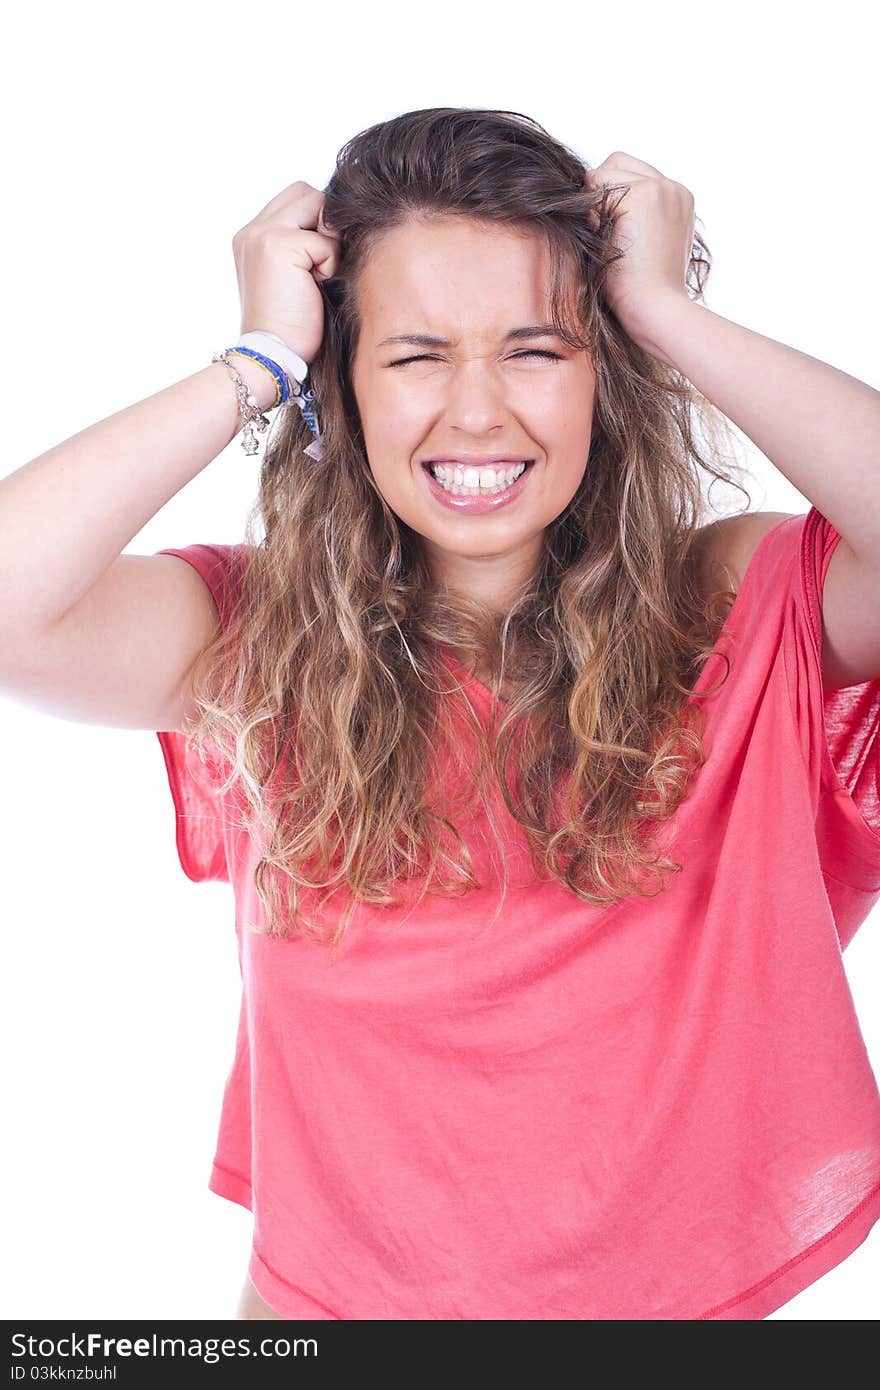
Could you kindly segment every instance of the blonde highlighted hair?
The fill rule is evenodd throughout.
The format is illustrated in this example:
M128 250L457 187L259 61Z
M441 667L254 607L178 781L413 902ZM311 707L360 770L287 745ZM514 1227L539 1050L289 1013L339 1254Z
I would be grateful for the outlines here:
M528 117L509 111L439 107L409 112L366 129L342 147L325 193L323 218L341 234L339 274L322 283L325 337L310 370L325 451L319 467L302 452L312 437L298 410L282 411L261 465L258 495L246 522L241 598L231 621L199 658L192 675L200 722L189 737L202 752L210 742L228 765L224 791L236 785L261 853L254 880L271 935L339 944L358 904L397 905L404 885L455 897L484 887L457 819L480 805L493 827L496 792L521 830L536 877L558 882L584 902L607 907L634 893L654 897L682 867L652 841L685 796L703 757L703 716L692 690L735 594L728 588L706 596L700 581L697 533L708 517L702 477L729 484L742 469L721 448L736 443L724 417L674 370L642 350L625 334L601 297L606 270L619 253L610 245L614 189L587 190L585 162ZM551 322L573 348L588 348L596 374L593 428L582 484L565 511L546 528L539 569L503 617L473 599L433 585L416 534L389 509L370 474L350 372L358 340L357 280L373 249L388 229L422 213L462 215L543 235L549 245ZM467 668L491 670L494 690L509 692L484 726L440 649L454 651ZM701 298L710 266L708 247L697 232L686 281L692 298ZM504 853L499 864L503 900L508 884ZM449 793L465 785L470 795L454 804Z

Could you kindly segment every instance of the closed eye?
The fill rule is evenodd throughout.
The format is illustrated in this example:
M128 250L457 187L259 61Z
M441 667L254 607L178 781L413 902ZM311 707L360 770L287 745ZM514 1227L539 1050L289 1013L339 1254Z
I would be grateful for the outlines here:
M511 355L515 357L537 357L559 361L563 359L560 354L543 350L524 350ZM439 360L436 355L426 354L421 354L393 361L387 365L394 367L421 360Z

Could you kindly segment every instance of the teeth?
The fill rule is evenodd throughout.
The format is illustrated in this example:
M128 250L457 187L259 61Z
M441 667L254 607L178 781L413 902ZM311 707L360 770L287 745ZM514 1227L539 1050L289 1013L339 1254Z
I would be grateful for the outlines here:
M478 495L502 491L520 476L526 465L520 464L480 468L449 464L431 465L431 472L435 479L449 492L459 495Z

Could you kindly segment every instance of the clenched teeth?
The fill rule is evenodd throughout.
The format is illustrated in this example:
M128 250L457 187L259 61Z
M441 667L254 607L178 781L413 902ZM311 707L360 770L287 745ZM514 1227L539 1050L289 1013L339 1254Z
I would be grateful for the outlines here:
M520 476L526 467L525 462L514 465L480 468L451 464L430 465L430 471L437 481L448 491L455 493L469 495L502 491Z

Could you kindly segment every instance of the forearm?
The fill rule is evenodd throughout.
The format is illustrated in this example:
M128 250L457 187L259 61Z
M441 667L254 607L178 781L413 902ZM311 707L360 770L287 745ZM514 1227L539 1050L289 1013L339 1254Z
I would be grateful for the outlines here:
M857 556L876 566L880 552L880 393L865 383L821 361L735 323L684 296L671 295L655 307L649 319L641 325L636 341L654 356L672 365L729 418L812 504L829 519Z
M218 362L92 425L29 462L0 481L0 634L8 639L13 633L34 632L54 623L92 587L132 539L172 497L222 452L243 426L231 372ZM264 409L274 397L271 379L258 364L237 357L234 364Z

